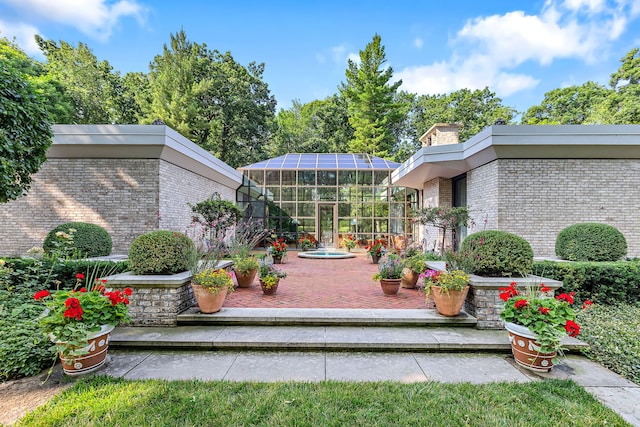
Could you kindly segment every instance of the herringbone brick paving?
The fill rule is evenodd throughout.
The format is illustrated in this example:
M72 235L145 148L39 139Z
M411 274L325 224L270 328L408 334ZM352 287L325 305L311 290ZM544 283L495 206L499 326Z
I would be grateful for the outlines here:
M355 259L305 259L297 257L297 252L289 251L285 263L277 266L288 274L287 278L281 279L275 296L264 296L257 278L251 288L238 288L225 299L224 307L249 308L361 308L384 309L409 309L428 308L425 302L425 294L422 290L401 288L396 296L387 296L383 294L378 282L373 281L372 276L377 270L377 266L368 259L365 253L358 253Z

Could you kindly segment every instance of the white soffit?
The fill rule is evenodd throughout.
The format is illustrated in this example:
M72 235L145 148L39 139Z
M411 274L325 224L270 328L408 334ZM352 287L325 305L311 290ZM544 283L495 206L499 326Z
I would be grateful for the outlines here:
M392 184L422 189L424 183L437 177L451 178L497 159L628 159L632 158L640 159L640 125L494 125L484 129L464 143L441 146L424 147L392 173Z
M242 174L167 126L161 125L53 125L54 134L53 143L47 153L47 158L119 158L142 159L161 159L235 189L242 183Z

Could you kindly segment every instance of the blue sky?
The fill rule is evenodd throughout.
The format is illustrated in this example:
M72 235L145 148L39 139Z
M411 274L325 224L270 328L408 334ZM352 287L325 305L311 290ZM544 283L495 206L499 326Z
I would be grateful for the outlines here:
M404 81L401 89L420 94L446 93L463 88L475 89L487 86L503 99L504 103L521 111L540 103L546 91L591 80L605 84L619 65L619 59L634 47L640 46L640 0L561 0L519 1L475 0L442 2L398 0L390 1L249 1L53 0L0 0L0 36L14 38L26 52L42 60L32 36L37 33L48 39L87 43L99 60L108 60L119 72L148 71L148 65L169 40L169 34L183 29L190 40L220 51L230 51L236 60L245 65L252 61L266 63L264 78L278 102L278 108L289 108L293 99L307 102L334 94L343 80L348 58L355 58L376 33L380 34L394 77Z

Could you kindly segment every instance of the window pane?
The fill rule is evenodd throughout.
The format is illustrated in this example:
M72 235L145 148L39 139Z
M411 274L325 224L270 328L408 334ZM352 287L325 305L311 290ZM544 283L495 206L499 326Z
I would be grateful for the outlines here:
M336 184L336 171L318 171L317 180L318 178L318 185L329 186L335 186Z
M282 187L281 190L281 195L282 201L295 201L296 199L295 187Z
M359 233L371 233L372 231L372 219L358 219L357 224L357 229Z
M363 201L372 201L373 197L373 192L371 187L359 187L358 190L358 200Z
M282 185L296 185L296 172L294 171L282 171Z
M323 187L319 188L318 189L319 200L326 201L335 201L336 199L336 191L337 191L336 187L322 188Z
M372 217L372 211L373 213L372 205L368 203L363 203L358 205L358 216L361 217Z
M377 185L388 185L388 181L389 172L387 171L375 171L374 174L374 184Z
M318 199L317 195L317 191L315 188L311 187L299 187L298 190L298 201L314 201Z
M372 183L372 172L370 171L358 171L358 184L361 185L371 185Z
M374 206L374 216L377 217L388 217L389 211L389 205L386 203L376 203Z
M301 185L311 185L315 186L316 184L316 179L315 170L301 170L299 171L298 172L298 184Z
M264 172L263 170L259 170L255 171L251 170L250 172L249 170L249 178L255 182L255 183L260 185L264 184Z
M280 185L280 171L278 170L270 170L266 171L266 185Z
M355 215L355 211L351 209L353 209L353 205L350 203L339 203L338 206L338 216L341 217L354 217Z
M315 218L301 218L299 219L298 220L298 231L301 232L311 233L315 232Z
M388 199L388 187L376 187L374 188L375 196L375 200L378 201L382 201L386 202Z
M390 206L391 214L392 217L404 217L405 213L404 204L394 203L393 202Z
M375 219L374 222L374 228L375 226L374 232L377 233L387 233L388 231L388 220L384 219Z
M282 214L284 215L291 216L295 216L295 207L296 207L295 203L283 203L281 204Z
M355 227L356 223L355 219L343 218L342 218L338 220L338 232L341 233L355 233Z
M354 170L342 170L338 172L338 178L339 184L340 186L349 185L355 185L356 183L356 171Z
M315 203L298 203L298 217L315 217Z
M356 201L356 187L352 186L346 187L340 186L338 192L339 190L339 200L342 201Z
M266 194L267 199L273 201L279 201L280 199L280 187L267 187L265 192Z

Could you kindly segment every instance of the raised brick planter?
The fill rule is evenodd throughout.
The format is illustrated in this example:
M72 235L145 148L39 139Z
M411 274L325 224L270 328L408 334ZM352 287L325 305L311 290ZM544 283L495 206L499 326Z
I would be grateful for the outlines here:
M177 326L177 315L197 304L190 283L192 275L188 270L181 273L170 275L137 275L127 272L107 277L109 287L121 289L128 287L133 288L133 294L130 298L129 311L132 326ZM230 268L233 261L226 261L219 264L218 268Z

